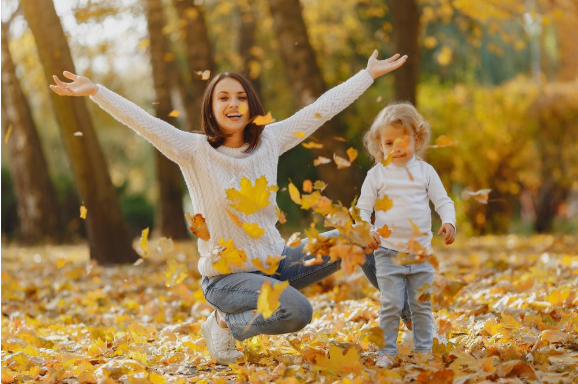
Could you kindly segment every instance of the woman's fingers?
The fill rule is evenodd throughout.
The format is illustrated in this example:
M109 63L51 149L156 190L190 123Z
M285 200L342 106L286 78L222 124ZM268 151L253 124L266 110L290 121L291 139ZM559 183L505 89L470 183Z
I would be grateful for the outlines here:
M78 78L78 75L75 74L68 71L64 71L63 74L65 77L74 81L75 80Z
M53 75L53 79L58 87L65 89L68 87L68 84L63 82L55 75Z
M63 88L59 86L51 85L50 84L50 88L56 93L62 96L71 96L73 95L71 91L68 89Z

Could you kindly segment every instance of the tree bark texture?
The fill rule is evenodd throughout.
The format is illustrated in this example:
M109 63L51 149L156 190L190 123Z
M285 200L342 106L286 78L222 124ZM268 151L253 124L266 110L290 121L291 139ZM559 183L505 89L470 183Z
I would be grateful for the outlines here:
M51 92L51 99L64 143L72 168L79 195L88 210L86 221L91 257L102 264L126 263L136 261L138 256L132 247L127 225L122 215L119 200L108 173L105 159L100 146L84 99L76 97L63 97ZM74 64L66 38L52 0L21 0L20 4L34 37L47 81L52 84L52 74L61 75L64 70L75 72ZM75 136L75 132L81 132L83 136Z
M150 42L152 74L156 97L155 102L155 108L156 116L172 125L176 125L176 118L168 116L174 108L171 98L171 85L174 80L171 76L176 70L169 47L168 41L162 31L165 22L161 0L144 0L144 6L148 23ZM182 175L178 166L159 152L155 151L156 172L159 191L159 202L156 215L155 223L161 235L175 239L184 239L189 238L185 224L182 199L183 189Z
M289 84L291 84L291 89L295 106L299 109L313 102L326 91L326 86L315 58L315 54L309 40L302 13L302 7L299 0L269 0L270 9L273 19L273 26L277 37ZM345 204L351 202L359 190L362 180L361 170L354 166L344 169L338 170L333 166L326 165L318 168L318 172L323 181L335 187L327 189L327 194L330 198L338 200ZM343 143L334 139L333 136L343 136L344 128L334 119L323 126L319 135L325 151L330 152L325 156L332 157L333 153L346 158L345 151L348 147ZM354 188L335 188L344 184L354 186Z
M392 0L391 5L393 20L393 38L394 52L403 55L407 54L408 58L405 64L400 68L393 72L395 97L396 101L408 101L416 107L416 99L417 87L419 76L419 62L420 58L418 40L420 28L420 21L417 0Z

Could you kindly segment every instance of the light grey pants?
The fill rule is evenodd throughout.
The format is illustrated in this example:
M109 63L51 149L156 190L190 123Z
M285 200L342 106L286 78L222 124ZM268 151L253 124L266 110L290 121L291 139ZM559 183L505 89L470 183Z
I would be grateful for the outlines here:
M276 273L270 276L260 272L236 273L211 277L202 277L202 288L206 299L212 306L226 314L225 321L236 340L243 340L259 334L282 334L298 331L307 325L312 319L313 309L311 303L299 290L318 282L340 269L340 259L332 262L328 256L323 257L323 263L306 267L302 262L308 257L303 251L306 241L298 247L285 247L283 254L286 258L282 260ZM265 319L260 315L255 318L255 312L260 289L265 281L269 281L271 285L288 280L290 285L284 290L280 297L280 305L270 318ZM373 254L367 255L366 262L361 268L372 285L378 288L374 258ZM402 318L407 322L410 318L409 308L406 304ZM333 237L339 234L336 229L321 235L328 237Z
M397 340L399 328L399 321L408 299L412 318L415 352L427 353L431 351L433 344L433 317L430 299L419 301L419 296L425 293L431 293L431 289L435 272L433 266L428 262L413 264L401 265L393 263L392 258L399 252L381 247L374 251L377 279L381 294L380 325L384 332L385 346L381 352L391 356L397 356Z

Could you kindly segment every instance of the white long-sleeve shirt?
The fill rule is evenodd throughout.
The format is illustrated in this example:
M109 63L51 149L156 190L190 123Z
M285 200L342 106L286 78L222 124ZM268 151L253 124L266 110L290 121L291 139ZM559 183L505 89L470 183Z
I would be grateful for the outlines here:
M211 237L208 241L198 239L198 247L200 255L199 270L202 275L210 277L222 274L212 266L217 260L212 253L221 238L225 241L232 239L237 248L246 252L247 260L242 267L230 266L232 273L257 270L250 260L260 259L265 266L268 255L280 255L284 247L284 241L276 227L276 192L269 196L269 205L250 215L235 211L244 222L257 223L265 231L260 239L251 238L239 227L232 222L226 211L231 202L227 197L226 190L232 188L239 190L241 178L246 177L253 185L257 179L265 175L268 185L277 185L278 157L304 140L302 135L294 135L299 131L308 136L359 97L373 82L373 77L364 69L342 84L328 91L316 101L285 120L267 125L263 131L257 148L252 153L243 153L247 145L240 148L220 147L216 149L209 144L206 135L182 131L151 115L136 105L102 86L91 99L118 120L131 128L146 139L170 159L180 166L193 204L193 215L199 213L204 217Z
M431 229L431 212L429 203L431 199L443 223L450 223L455 227L456 217L453 201L449 198L437 173L430 164L412 157L406 164L407 170L392 163L384 167L380 162L369 171L363 184L357 206L360 210L361 219L366 222L371 223L371 217L377 200L387 196L394 203L388 211L375 210L375 218L374 229L379 229L386 225L392 232L390 236L386 238L381 237L381 246L401 252L405 251L414 231L410 219L419 227L420 232L426 234L414 238L422 247L429 249L433 235ZM409 178L408 171L412 175L413 181Z

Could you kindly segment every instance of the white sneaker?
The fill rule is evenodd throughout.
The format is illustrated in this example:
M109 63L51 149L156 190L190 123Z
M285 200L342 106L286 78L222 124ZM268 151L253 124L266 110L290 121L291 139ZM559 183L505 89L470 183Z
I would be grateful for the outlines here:
M201 326L201 330L203 334L210 356L220 364L226 365L237 362L238 359L242 358L245 355L236 348L236 343L229 328L223 328L218 324L216 316L216 311L213 311Z
M384 354L376 363L376 366L382 368L389 368L393 366L394 364L392 360L389 356Z

